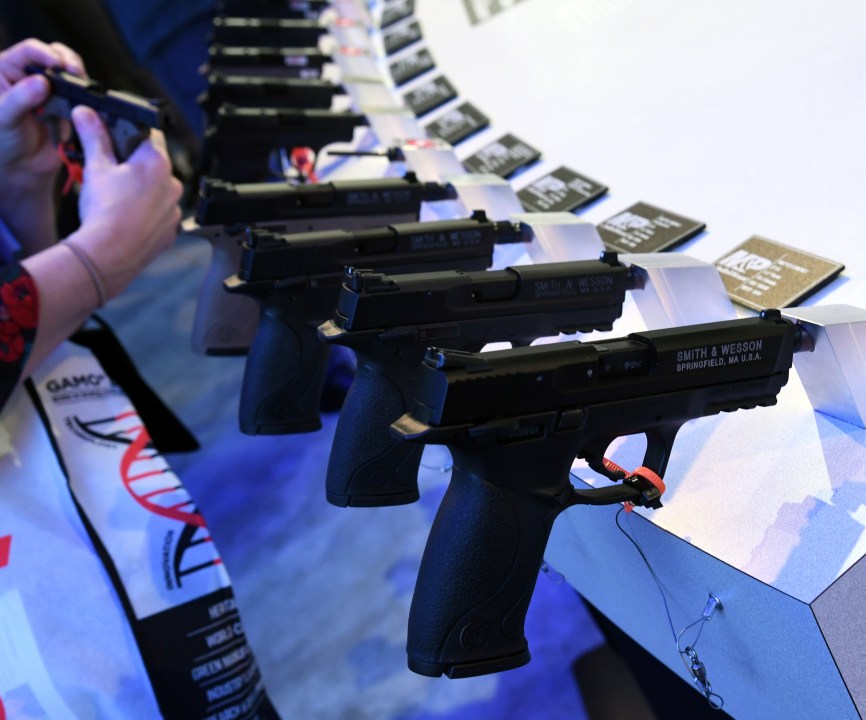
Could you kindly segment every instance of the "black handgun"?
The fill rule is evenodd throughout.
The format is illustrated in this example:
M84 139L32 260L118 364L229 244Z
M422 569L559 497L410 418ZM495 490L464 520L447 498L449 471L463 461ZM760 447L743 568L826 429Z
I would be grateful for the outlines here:
M255 182L264 180L274 173L268 170L272 155L282 149L305 147L317 151L326 145L335 142L352 140L354 129L367 124L366 116L357 113L322 110L303 110L284 108L241 108L224 105L218 109L205 133L202 154L202 174L234 182Z
M282 183L233 184L221 180L205 178L201 181L195 216L198 227L187 232L208 240L213 246L212 261L199 295L192 335L193 350L197 353L219 355L246 353L255 335L259 317L258 305L249 297L224 292L223 284L226 278L237 272L240 265L242 244L246 226L264 227L283 234L330 230L356 230L418 220L422 203L454 199L456 193L451 185L419 181L413 173L401 178L335 181L325 183L293 185Z
M411 408L418 368L429 346L477 352L490 342L510 342L515 346L528 345L539 337L611 329L613 321L621 315L626 290L632 286L631 274L613 253L604 253L598 261L578 261L510 267L503 270L472 272L452 271L389 276L365 270L349 270L341 289L334 317L318 328L321 340L353 349L357 357L357 372L341 410L328 465L326 489L327 500L337 506L379 506L409 503L419 499L417 479L422 445L397 441L389 431L390 425Z
M222 105L227 104L239 107L264 107L310 109L330 109L335 96L345 94L343 86L328 80L316 79L254 77L228 74L220 72L210 72L207 77L207 88L197 99L199 106L209 115L214 114Z
M316 20L254 17L218 17L213 18L210 39L211 43L232 46L261 47L318 47L319 39L329 31Z
M476 211L469 219L420 223L408 223L355 232L338 231L279 236L259 229L250 231L238 275L226 281L226 290L255 297L261 308L259 326L247 359L240 400L240 429L247 434L281 434L314 431L321 426L318 410L329 346L319 341L316 327L333 314L346 266L360 264L387 272L412 272L450 268L474 270L490 267L495 244L529 241L532 236L529 228L519 223L490 221L482 211Z
M25 69L28 74L41 74L51 83L51 95L42 109L43 116L52 120L70 120L73 107L80 105L85 105L97 111L107 126L115 154L120 161L126 160L140 143L149 137L151 129L162 129L169 124L170 118L167 108L159 100L149 100L125 91L108 90L96 81L83 79L57 68L48 68L29 64Z
M266 76L308 78L320 78L325 65L331 61L331 56L317 48L269 47L226 46L215 43L208 48L208 70L225 71L234 74L246 74L254 76Z
M301 19L306 18L310 19L318 17L322 12L330 6L329 0L219 0L216 5L217 14L223 16L237 16L287 18Z
M422 365L413 410L394 423L391 430L401 439L449 446L454 462L450 484L435 519L422 560L410 612L407 649L410 669L423 675L465 677L515 668L530 661L523 625L553 521L564 508L577 504L610 504L624 501L658 509L661 483L678 429L689 420L726 411L773 405L786 382L795 351L811 348L804 331L773 310L753 318L630 334L627 338L591 343L570 342L477 354L431 349ZM618 436L645 433L648 443L642 467L630 474L615 470L603 458L608 445ZM574 456L586 459L592 469L622 484L577 491L568 480Z

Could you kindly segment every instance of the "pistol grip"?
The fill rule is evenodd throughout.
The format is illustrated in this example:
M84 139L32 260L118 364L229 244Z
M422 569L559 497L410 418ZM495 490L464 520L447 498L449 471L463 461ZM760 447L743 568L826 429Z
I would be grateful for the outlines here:
M319 340L316 327L276 308L268 307L261 313L258 330L249 351L242 384L239 410L240 430L246 434L289 434L315 431L321 427L319 407L327 366L328 346Z
M114 151L118 161L123 162L127 160L141 143L150 136L150 127L142 126L121 118L112 118L101 115L107 126L111 138Z
M239 236L221 234L213 238L208 238L213 247L212 260L199 292L192 332L192 348L195 353L205 355L241 355L247 352L255 336L259 320L259 309L255 300L248 296L227 292L224 287L225 279L238 272L242 251Z
M465 458L452 447L455 462L451 482L438 511L424 553L410 610L407 647L409 669L423 675L432 676L467 677L516 668L528 662L530 655L524 633L524 620L535 585L552 524L558 512L555 502L532 493L519 493L510 487L502 487L466 470Z
M342 507L351 506L369 507L405 504L416 501L419 496L417 477L423 445L399 441L390 434L388 426L406 411L406 401L398 379L387 376L366 362L360 362L355 377L344 402L337 426L328 464L326 484L326 498L331 504Z

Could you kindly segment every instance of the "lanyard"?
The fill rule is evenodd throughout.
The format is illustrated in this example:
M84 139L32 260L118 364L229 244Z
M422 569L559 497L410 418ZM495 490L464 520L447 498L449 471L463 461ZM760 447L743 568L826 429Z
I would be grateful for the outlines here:
M229 578L203 518L184 486L155 448L134 407L87 348L66 343L33 376L32 390L51 435L79 514L125 609L163 716L172 720L235 718L274 720L278 717L266 695L256 661L244 634Z

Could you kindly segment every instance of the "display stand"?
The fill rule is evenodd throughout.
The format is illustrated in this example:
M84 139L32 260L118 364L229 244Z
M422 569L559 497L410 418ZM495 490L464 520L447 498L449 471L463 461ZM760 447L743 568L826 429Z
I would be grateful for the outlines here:
M602 242L596 226L568 212L527 213L521 211L511 217L532 227L535 239L529 251L529 256L534 263L559 262L588 259L597 259L604 250L604 246Z
M403 144L401 148L406 170L414 172L420 180L443 182L452 176L460 175L465 173L465 169L456 155L452 146L444 141L436 139L429 139Z
M659 253L655 254L626 254L620 256L620 260L632 269L637 284L632 296L648 329L654 329L734 319L736 312L717 270L713 265L681 253ZM700 298L700 302L695 302L695 298Z
M365 112L367 108L398 109L402 110L403 106L396 100L389 87L379 78L357 75L346 74L343 78L341 83L351 101L351 105L359 112Z
M415 116L409 111L403 108L390 108L383 106L366 105L361 107L361 111L366 115L370 129L376 142L385 147L390 147L412 139L423 137L424 133Z
M346 47L371 49L372 47L369 31L366 25L361 22L349 18L341 17L333 20L328 26L329 33L333 39L334 43L340 47Z
M464 173L444 178L454 187L462 206L463 214L467 216L474 210L483 209L492 220L506 220L516 212L523 210L518 198L511 185L504 179L494 174L474 174Z
M375 58L364 46L358 47L342 46L332 54L334 64L339 71L339 78L330 78L340 82L345 77L366 78L380 78L381 74Z
M815 344L814 352L795 355L795 366L802 377L805 389L813 407L826 414L860 427L866 427L866 385L863 368L866 363L866 310L850 306L819 306L786 309L783 313L785 317L798 321L805 328Z
M698 419L681 428L665 478L668 488L662 510L629 512L621 522L645 555L659 586L635 548L614 523L618 508L574 508L564 512L554 526L545 558L593 605L633 639L689 682L691 678L677 652L662 600L664 592L677 633L699 618L711 593L724 604L703 630L697 647L714 690L724 699L726 711L736 718L854 718L866 710L863 642L866 620L862 599L866 586L866 533L862 522L866 503L866 469L860 461L866 430L813 410L805 387L828 383L824 357L834 357L850 388L863 387L866 369L852 348L861 348L864 312L844 305L785 311L815 334L814 352L802 351L776 406ZM620 443L612 458L628 457L626 464L640 460L641 444L633 436ZM575 467L573 481L577 488L601 484L584 467ZM683 638L694 641L695 628Z

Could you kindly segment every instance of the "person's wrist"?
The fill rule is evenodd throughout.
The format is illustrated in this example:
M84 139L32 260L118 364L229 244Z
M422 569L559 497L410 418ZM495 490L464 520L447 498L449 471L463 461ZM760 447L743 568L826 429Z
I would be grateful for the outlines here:
M135 275L134 264L128 254L118 250L117 246L120 235L113 223L102 221L83 221L81 226L63 240L61 244L68 244L76 246L72 251L79 250L91 264L95 277L94 284L100 286L101 302L106 302L122 292Z
M101 272L87 251L78 243L74 237L70 236L63 241L62 245L66 247L84 268L92 281L97 300L96 309L103 307L108 298L105 282Z

